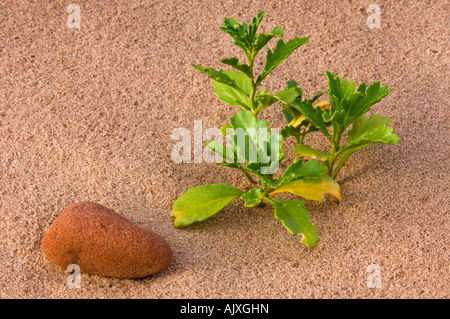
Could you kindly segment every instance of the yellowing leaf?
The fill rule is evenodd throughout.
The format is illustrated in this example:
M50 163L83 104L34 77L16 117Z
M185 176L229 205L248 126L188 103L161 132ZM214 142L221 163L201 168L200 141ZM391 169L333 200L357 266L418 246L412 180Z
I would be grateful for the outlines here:
M305 118L302 114L301 116L296 119L292 124L292 126L296 128L302 123Z
M326 193L330 194L336 198L341 203L340 187L331 177L327 176L323 176L319 178L308 178L295 180L291 182L285 184L271 192L269 195L273 195L279 193L285 192L289 192L293 194L304 198L310 200L323 201Z
M321 111L329 110L331 107L331 103L329 101L323 100L321 101L319 101L313 104L313 106L314 108L319 107L323 110Z

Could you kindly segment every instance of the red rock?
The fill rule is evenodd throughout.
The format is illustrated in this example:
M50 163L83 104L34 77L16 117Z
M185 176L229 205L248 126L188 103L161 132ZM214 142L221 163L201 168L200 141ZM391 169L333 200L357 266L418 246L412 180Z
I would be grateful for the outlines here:
M162 237L151 231L133 224L125 218L108 208L92 202L78 202L65 209L49 228L42 241L41 248L44 254L50 261L64 269L71 264L79 265L81 272L119 278L138 278L145 277L163 270L169 266L172 256L172 251L169 245Z

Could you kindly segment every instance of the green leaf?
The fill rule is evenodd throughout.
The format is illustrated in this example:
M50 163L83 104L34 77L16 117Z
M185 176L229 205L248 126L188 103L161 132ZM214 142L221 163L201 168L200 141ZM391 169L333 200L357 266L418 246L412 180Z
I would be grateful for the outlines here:
M394 132L392 127L387 126L387 124L391 124L391 119L378 114L373 115L368 119L364 113L354 123L352 128L348 134L348 145L339 151L342 153L351 150L355 151L356 150L365 147L374 143L378 143L395 144L399 141L399 137Z
M308 159L318 159L324 161L329 159L333 156L330 154L321 152L314 149L304 144L298 144L298 145L294 147L294 151L301 156Z
M337 76L333 73L328 71L325 71L326 76L328 80L328 87L329 85L328 92L329 94L334 96L339 99L343 99L348 97L354 92L355 86L355 82L350 82Z
M325 166L320 164L318 160L311 160L303 164L303 160L298 160L290 165L285 171L281 177L277 179L275 183L275 187L279 187L293 180L296 180L300 178L318 178L324 175L328 170Z
M241 191L227 184L213 184L209 185L204 185L189 189L189 190L178 198L175 202L170 216L175 218L174 227L187 226L195 222L202 221L212 216L221 210L235 198L240 197L244 192Z
M226 147L226 146L215 141L209 141L205 143L205 147L216 154L220 157L222 158L222 162L218 162L219 165L233 168L237 168L239 169L241 165L239 164L236 156L233 150L229 148Z
M240 24L235 18L228 18L224 19L223 26L219 29L229 34L234 40L234 44L241 48L244 52L247 58L247 61L253 61L258 52L274 37L279 37L283 36L283 30L275 26L269 34L259 33L257 36L257 30L266 12L262 11L257 16L253 18L251 23L248 25L245 23ZM252 77L251 73L244 66L245 70L239 67L233 66ZM235 61L228 61L234 64L235 64Z
M313 104L311 101L316 100L319 95L321 94L317 94L313 99L309 100L305 99L301 104L299 99L296 104L292 106L298 110L300 110L305 107L304 112L309 112L312 114L308 117L314 116L311 119L315 121L314 114L317 122L322 126L326 128L329 124L326 118L327 113L331 106L330 102L326 101L320 101ZM294 119L296 120L289 124L295 127L307 126L308 133L314 131L319 130L308 121L304 115L301 116ZM310 105L311 103L314 111L311 110ZM320 108L321 112L316 109ZM301 106L299 108L297 104Z
M249 54L251 46L251 42L249 38L248 29L248 25L244 23L240 25L237 20L233 18L225 18L223 22L223 26L219 30L226 32L232 37L235 42L233 43L242 49L246 55L248 60L250 58L250 54Z
M265 14L265 11L261 11L263 12L259 12L256 17L253 17L252 22L249 26L248 30L249 38L249 39L252 44L255 42L256 38L256 33L263 18Z
M262 198L265 194L262 189L251 189L250 191L242 195L240 198L245 201L244 206L247 207L254 207L258 206L261 202Z
M297 140L300 136L300 129L298 128L296 128L290 125L286 125L280 132L284 139L290 137L290 136L294 136ZM285 117L287 121L288 119L287 114Z
M306 201L292 200L274 200L273 205L275 210L274 214L276 219L282 222L283 225L291 234L296 235L301 234L303 237L301 241L305 246L311 249L319 242L319 238L317 230L309 221L310 214L303 206Z
M310 200L323 201L326 193L330 194L336 198L340 202L341 200L340 189L339 185L330 177L325 175L318 178L306 178L294 180L290 182L282 184L281 186L270 193L269 195L273 195L279 193L285 192L289 192L293 194L304 198Z
M261 110L266 108L279 101L279 99L274 95L267 93L260 93L256 96L256 100L259 105L255 112L257 112L261 111Z
M298 87L298 83L294 81L288 81L287 88L297 87L299 95L295 100L288 104L283 104L283 114L288 125L289 126L298 131L295 135L293 130L286 127L285 133L291 132L290 136L296 136L300 134L298 129L302 126L309 126L309 132L317 129L308 122L305 118L301 111L301 107L300 106L304 103L312 104L314 109L316 106L314 102L325 93L321 92L317 93L312 99L308 99L302 100L302 90ZM299 124L298 121L302 121ZM324 125L327 126L327 124Z
M251 89L251 80L242 73L231 70L232 71L223 71L235 85L232 85L218 81L212 79L212 85L214 89L214 92L219 99L224 102L232 106L236 106L240 107L244 109L249 109L249 96Z
M336 122L342 132L359 117L365 113L375 104L390 93L387 85L380 86L380 82L373 82L366 90L366 84L362 83L355 92L355 83L343 79L328 71L325 72L328 79L328 92L332 106L331 111L326 117L329 120Z
M230 120L234 135L230 137L231 145L235 146L235 150L237 151L237 158L242 160L242 162L246 161L249 163L253 163L258 162L259 138L259 133L260 124L257 118L249 111L238 111ZM266 130L270 130L266 122L262 120L260 126ZM245 138L245 143L241 140L238 138Z
M259 85L268 74L284 60L298 48L307 42L309 38L299 38L297 37L285 43L282 39L279 40L273 52L269 49L267 53L265 66L263 71L260 76L257 77L256 85Z
M287 87L288 89L294 87L298 87L299 84L294 80L291 80L287 81Z
M244 109L249 109L248 105L249 103L249 96L251 89L251 80L242 73L231 71L216 70L213 68L209 68L198 65L192 64L194 68L202 73L208 75L213 80L212 84L215 89L214 92L222 101L233 106L238 106Z
M232 164L241 164L246 162L249 164L244 168L249 172L256 174L256 172L262 176L270 176L274 174L284 156L281 146L283 137L279 134L272 135L266 120L259 120L249 111L238 111L230 120L232 134L228 134L227 138L229 146L228 154L234 154L226 160L227 148L213 141L206 143L206 147L214 152L224 159L223 166L240 167L240 165L229 165Z
M192 64L191 64L193 68L194 68L200 72L208 76L214 80L228 85L237 88L235 89L239 89L234 81L227 75L225 71L221 70L217 70L213 68L208 68L200 65Z
M280 101L284 104L290 104L297 98L302 95L302 90L297 87L292 87L275 94L274 96Z
M274 95L272 95L268 93L262 93L257 96L257 101L261 103L261 104L257 109L257 111L259 111L279 101L280 101L284 104L291 104L297 97L301 95L301 90L297 87L292 87L278 93Z
M303 116L301 112L297 108L292 105L283 104L282 109L283 114L286 121L289 126L293 126L292 125L295 121L297 119L302 116ZM297 103L295 100L294 103ZM297 129L299 127L298 125Z
M332 139L327 129L328 123L325 123L323 116L324 112L322 110L320 106L315 108L309 100L305 100L301 103L297 98L291 105L301 113L302 113L306 120L323 133L324 133L327 138Z
M274 184L272 180L273 178L273 174L269 174L266 172L262 173L261 167L261 163L250 163L246 165L244 169L248 172L258 177L261 181L261 183L264 189L268 189L268 188L272 189Z
M225 125L220 128L220 132L224 135L226 134L227 129L229 129L233 127L230 125Z
M323 92L318 92L313 98L308 100L310 103L314 105L314 102L325 93Z
M223 64L229 65L241 71L250 78L252 79L253 78L252 71L249 65L245 64L240 64L238 59L235 57L231 57L233 58L228 58L220 60L220 62L225 63Z
M249 111L239 111L229 120L232 126L235 134L232 139L238 153L237 158L244 158L247 163L256 164L251 167L254 169L258 168L262 171L268 171L272 168L272 164L278 166L284 155L281 146L282 138L280 134L271 135L269 127L266 120L259 120ZM245 145L238 142L238 134L244 135L246 139ZM273 147L276 153L272 154L272 149Z
M253 57L270 41L273 37L282 37L283 35L283 31L282 29L278 27L274 27L272 31L268 34L266 34L262 33L258 34L254 50Z

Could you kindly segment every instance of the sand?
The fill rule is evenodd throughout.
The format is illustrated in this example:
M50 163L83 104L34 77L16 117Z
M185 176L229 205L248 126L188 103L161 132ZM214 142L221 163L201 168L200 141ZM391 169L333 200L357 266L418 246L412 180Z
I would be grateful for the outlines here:
M381 29L368 29L366 8L373 1L203 1L168 1L1 1L0 9L0 298L449 298L449 158L448 1L377 1L381 8ZM245 209L237 199L213 218L185 229L174 229L169 214L174 200L189 188L207 183L227 183L246 190L251 186L238 172L206 162L174 164L170 156L174 143L170 136L175 128L184 127L192 131L195 120L202 120L203 129L223 126L236 109L223 104L213 94L208 78L192 69L191 62L220 68L219 59L234 56L242 57L228 36L218 29L226 16L248 21L261 10L268 11L261 27L266 32L277 24L285 30L285 39L307 35L311 41L296 52L263 82L273 92L281 91L287 80L296 79L308 97L326 88L325 69L360 83L378 81L388 84L392 93L370 112L391 116L400 141L396 146L376 144L360 151L350 159L339 175L343 200L341 204L308 202L312 222L318 229L321 240L314 250L308 250L276 220L270 207ZM69 289L66 285L68 274L45 259L40 249L40 243L46 231L61 211L72 203L86 200L98 202L113 209L133 222L156 232L168 241L174 252L172 264L163 272L141 280L125 280L82 274L81 289ZM66 8L72 2L81 6L81 28L68 28ZM277 105L261 114L274 127L282 127L281 107ZM380 288L368 288L368 266L374 264L380 268ZM307 142L321 150L327 149L326 140L311 135ZM292 141L286 141L287 162L292 159Z

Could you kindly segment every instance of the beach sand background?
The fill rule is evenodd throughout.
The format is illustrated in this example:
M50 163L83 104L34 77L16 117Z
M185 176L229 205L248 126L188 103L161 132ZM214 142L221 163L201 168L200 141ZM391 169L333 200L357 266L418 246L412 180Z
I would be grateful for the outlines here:
M0 11L0 298L449 298L449 117L448 42L449 1L377 1L381 9L381 29L368 29L366 9L373 1L150 1L1 1ZM182 126L192 131L195 120L202 120L203 128L221 127L236 110L219 101L213 93L209 79L192 68L191 63L220 68L219 59L242 55L227 34L218 30L226 16L247 22L261 10L267 10L261 29L267 33L276 25L285 29L284 39L307 36L310 41L294 53L263 82L273 93L282 90L287 80L296 79L307 97L326 89L325 69L358 83L378 81L388 84L392 93L370 111L392 117L395 131L401 138L397 146L377 144L360 151L350 158L338 177L343 199L341 204L307 202L312 222L318 229L321 240L314 250L308 250L276 220L270 207L245 209L238 199L212 218L184 229L175 229L169 216L173 202L189 188L207 183L228 183L238 188L249 189L249 183L236 171L209 163L174 164L171 159L172 131ZM73 203L86 200L98 202L115 210L138 225L151 229L165 238L175 252L171 266L161 273L140 280L120 280L82 273L81 289L69 289L66 285L68 273L50 263L41 253L40 244L44 234L62 210ZM67 5L77 3L81 9L81 27L77 29L67 27ZM261 113L273 128L284 124L279 104ZM381 288L367 288L368 266L374 264L380 268ZM312 135L307 142L324 151L327 147L327 141ZM282 167L294 156L290 150L294 141L284 142L287 158ZM263 58L256 65L261 70Z

